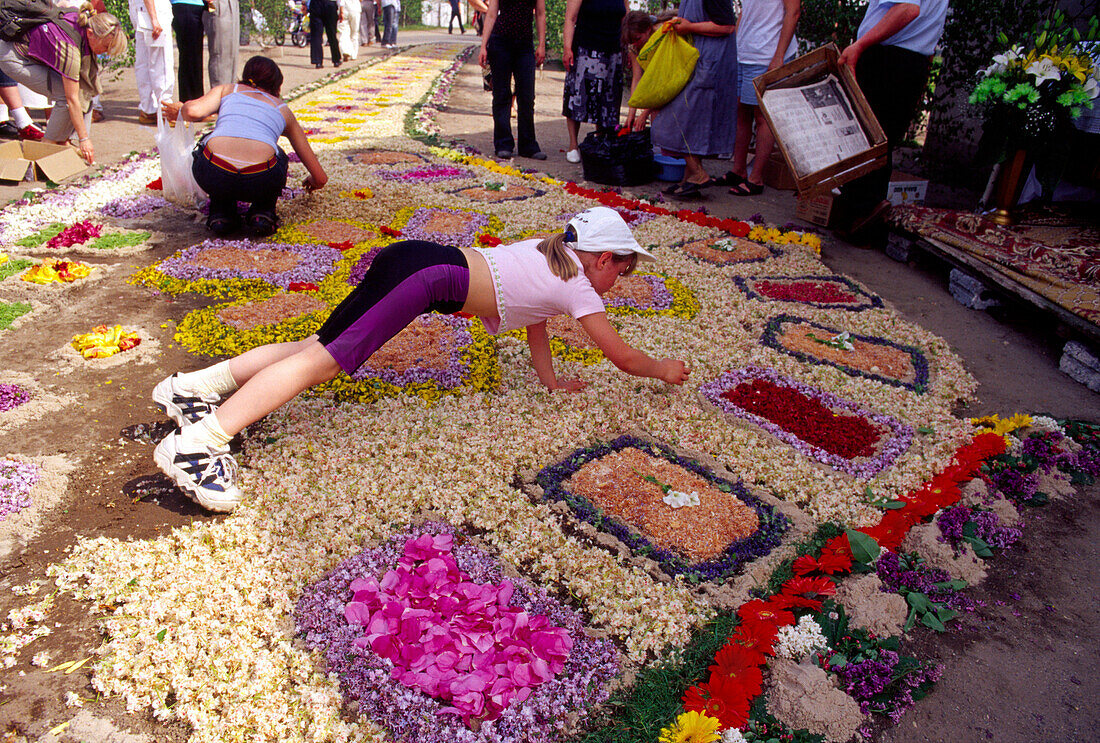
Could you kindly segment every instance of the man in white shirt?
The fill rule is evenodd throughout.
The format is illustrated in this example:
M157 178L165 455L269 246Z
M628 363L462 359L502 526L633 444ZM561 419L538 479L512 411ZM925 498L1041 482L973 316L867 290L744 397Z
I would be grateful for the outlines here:
M926 90L932 54L942 35L948 9L948 0L870 0L865 16L857 32L857 39L841 53L839 61L853 69L861 89L886 135L888 146L887 166L842 186L843 210L849 215L838 230L858 245L865 243L874 227L880 226L891 205L885 200L890 176L892 151L903 139Z
M129 0L129 12L135 35L135 63L134 67L138 93L139 123L146 125L155 125L157 121L156 113L162 103L172 102L174 90L173 72L174 68L172 35L169 29L172 17L171 4L166 0Z

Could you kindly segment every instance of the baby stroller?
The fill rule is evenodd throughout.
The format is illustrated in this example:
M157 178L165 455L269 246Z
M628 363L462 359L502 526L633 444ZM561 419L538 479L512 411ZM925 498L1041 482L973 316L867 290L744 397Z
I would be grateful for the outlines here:
M291 42L295 47L305 47L309 42L308 22L298 3L288 1L287 5L286 28L286 34L289 34ZM275 41L277 45L282 46L285 42L285 35L277 35Z

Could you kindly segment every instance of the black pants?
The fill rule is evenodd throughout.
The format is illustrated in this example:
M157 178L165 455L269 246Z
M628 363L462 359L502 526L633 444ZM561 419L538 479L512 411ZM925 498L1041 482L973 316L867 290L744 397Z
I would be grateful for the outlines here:
M873 207L886 198L891 170L892 151L903 139L920 103L927 84L930 62L927 56L895 46L873 45L860 55L855 72L858 83L886 136L888 145L887 167L866 174L841 187L845 210L854 220L868 214Z
M511 132L510 121L511 101L513 92L512 81L514 77L517 114L518 153L522 156L529 156L541 150L536 138L533 113L535 97L535 55L531 40L521 42L491 35L486 46L492 80L492 111L494 122L494 149L514 151L516 143Z
M450 2L451 14L448 25L448 32L452 34L453 28L453 23L457 18L460 28L460 32L464 34L464 29L460 13L458 0L451 0Z
M250 202L248 215L265 214L274 219L277 200L286 184L288 171L288 158L282 150L276 149L277 162L267 170L256 173L244 174L227 170L209 161L201 145L194 150L192 171L197 183L210 197L208 224L218 219L235 223L239 220L238 201Z
M204 94L203 71L203 57L204 35L203 17L204 7L200 5L180 4L172 4L172 28L176 36L179 55L178 66L178 96L181 103L199 98Z
M327 35L333 63L336 67L341 64L342 58L338 43L337 28L339 11L338 4L332 0L313 0L310 4L310 32L311 46L310 57L311 63L315 65L322 64L324 55L322 34Z

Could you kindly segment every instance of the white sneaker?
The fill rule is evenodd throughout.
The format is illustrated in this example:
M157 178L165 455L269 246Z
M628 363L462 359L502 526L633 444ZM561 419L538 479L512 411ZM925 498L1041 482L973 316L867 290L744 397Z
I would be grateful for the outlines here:
M568 151L567 151L565 156L567 161L571 163L581 163L581 155L578 149L573 149Z
M158 467L180 487L189 498L208 510L218 512L230 512L242 501L243 495L235 484L239 467L227 448L212 450L202 446L194 453L180 452L181 434L177 432L164 438L154 451L154 460Z
M152 398L157 407L170 416L180 427L194 423L215 409L220 401L220 396L200 393L186 388L181 384L177 373L166 378L156 385L152 393Z

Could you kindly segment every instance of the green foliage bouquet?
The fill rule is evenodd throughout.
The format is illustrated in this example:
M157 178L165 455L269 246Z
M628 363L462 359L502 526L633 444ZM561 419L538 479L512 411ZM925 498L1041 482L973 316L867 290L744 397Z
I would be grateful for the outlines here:
M1080 44L1097 38L1098 22L1096 17L1091 18L1086 36L1068 26L1061 12L1057 12L1036 27L1029 42L1012 46L993 57L993 63L979 73L979 80L969 98L970 103L983 106L986 110L985 138L993 138L1001 156L1011 148L1041 149L1057 140L1086 107L1091 109L1100 90L1100 69ZM1009 39L1002 33L999 38L1003 46L1009 46Z

